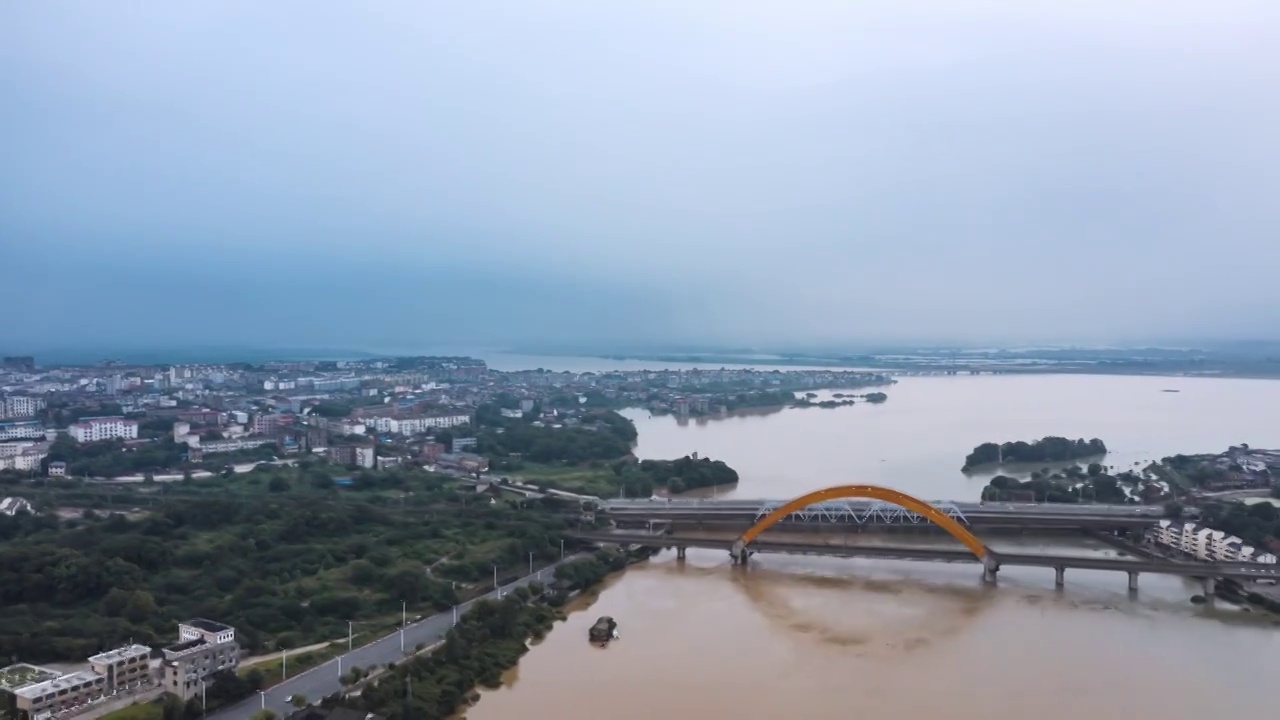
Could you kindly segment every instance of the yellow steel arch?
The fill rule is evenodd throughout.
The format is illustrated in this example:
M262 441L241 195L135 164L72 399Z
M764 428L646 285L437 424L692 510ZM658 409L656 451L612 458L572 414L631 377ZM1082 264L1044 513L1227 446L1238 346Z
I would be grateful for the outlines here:
M988 550L980 539L958 522L928 503L912 496L889 488L871 485L844 485L817 490L791 500L760 519L741 535L734 544L735 556L764 531L791 513L817 503L833 499L854 498L868 498L891 503L924 516L961 542L980 560L987 561Z

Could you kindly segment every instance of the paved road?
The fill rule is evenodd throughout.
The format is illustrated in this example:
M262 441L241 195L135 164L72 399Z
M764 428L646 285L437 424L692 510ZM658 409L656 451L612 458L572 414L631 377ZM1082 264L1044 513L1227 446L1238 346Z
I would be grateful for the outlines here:
M401 650L400 631L396 631L382 638L304 672L260 694L210 715L217 720L245 720L264 707L283 717L294 709L289 703L289 698L300 693L313 702L344 689L339 680L341 673L354 666L365 668L400 661L420 643L428 645L441 641L453 623L453 611L446 611L410 624L404 630L404 654ZM460 618L478 599L491 599L534 581L551 581L556 565L586 557L585 553L570 556L534 574L519 579L481 597L457 606Z

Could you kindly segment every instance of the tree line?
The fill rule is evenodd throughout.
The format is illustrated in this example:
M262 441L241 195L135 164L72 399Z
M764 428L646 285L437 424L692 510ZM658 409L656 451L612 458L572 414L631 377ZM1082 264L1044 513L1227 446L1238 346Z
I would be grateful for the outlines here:
M990 442L981 444L966 456L962 469L968 471L983 465L1003 463L1032 463L1070 461L1090 457L1105 455L1108 450L1102 440L1095 438L1087 441L1083 439L1070 440L1064 437L1050 436L1029 443L1024 441L1009 442L998 444Z
M530 551L543 560L557 559L568 521L556 511L476 501L471 493L422 489L413 506L403 511L345 495L339 499L293 494L171 498L133 520L120 515L63 522L50 515L0 517L0 655L36 662L74 661L132 639L155 646L171 642L175 623L189 617L210 617L235 626L242 644L250 651L296 646L343 635L348 620L375 622L399 613L402 599L415 608L443 610L459 601L453 583L487 579L496 563L505 574L525 565Z

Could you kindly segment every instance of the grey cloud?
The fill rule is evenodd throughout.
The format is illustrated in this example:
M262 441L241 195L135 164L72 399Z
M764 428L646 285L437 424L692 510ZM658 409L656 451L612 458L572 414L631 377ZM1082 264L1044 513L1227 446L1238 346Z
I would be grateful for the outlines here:
M572 341L698 341L757 345L899 339L1082 341L1271 334L1280 324L1275 170L1280 162L1280 5L1240 0L1213 4L1145 1L1119 4L970 2L654 3L629 6L575 2L166 4L132 8L85 2L9 4L0 9L0 94L15 101L0 119L0 250L31 268L0 291L12 308L9 336L30 344L83 320L65 292L136 298L146 295L99 268L105 258L173 292L224 298L200 335L208 340L330 344L335 325L366 345L444 329L422 315L447 306L476 319L447 328L469 343L541 337ZM292 308L294 281L315 288L325 322L312 322ZM111 331L145 343L160 338L151 323L132 323ZM254 308L279 308L280 321L255 320ZM219 273L200 272L201 258L216 259ZM86 340L103 329L84 321Z

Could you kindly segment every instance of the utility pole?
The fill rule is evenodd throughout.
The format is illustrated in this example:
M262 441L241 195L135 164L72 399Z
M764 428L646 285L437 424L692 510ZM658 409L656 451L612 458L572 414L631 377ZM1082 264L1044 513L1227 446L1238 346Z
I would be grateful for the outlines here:
M533 566L534 552L530 550L529 555L529 574L532 575L533 573Z
M261 703L261 709L265 710L265 691L259 690L260 697Z
M282 681L288 679L287 672L287 649L282 650Z
M348 624L349 628L348 639L348 652L352 652L353 638L353 621L348 620Z
M560 557L563 562L565 555L564 539L560 539Z
M405 648L405 628L407 624L407 602L402 600L402 623L400 629L400 650L403 655Z
M493 567L493 585L495 590L499 589L498 588L498 569L496 563Z
M207 716L206 689L205 681L201 678L201 695L202 713L202 717Z

